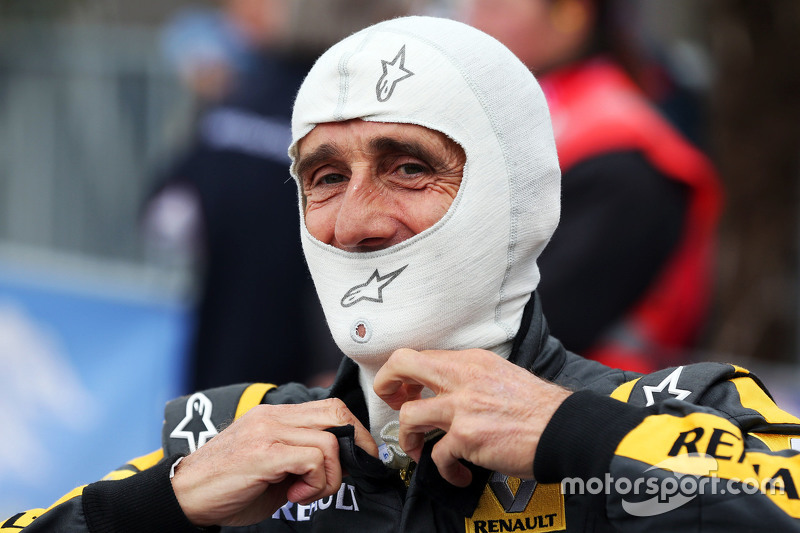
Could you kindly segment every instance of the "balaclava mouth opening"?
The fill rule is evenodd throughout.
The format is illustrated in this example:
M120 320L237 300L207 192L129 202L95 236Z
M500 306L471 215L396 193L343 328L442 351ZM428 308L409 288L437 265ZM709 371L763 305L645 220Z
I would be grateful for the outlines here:
M383 250L363 253L347 252L322 243L309 234L301 215L301 243L331 332L340 349L359 365L362 385L370 414L370 428L377 441L381 430L398 416L372 391L373 376L396 348L457 350L483 347L507 358L525 306L540 279L536 260L557 226L560 208L560 173L546 101L535 78L512 53L492 37L457 21L428 17L405 17L380 23L352 35L332 47L318 59L299 90L292 117L291 173L301 188L295 169L298 142L318 124L359 118L366 121L415 124L441 132L459 144L467 154L460 190L444 217L428 229L407 240ZM299 208L303 214L302 190Z

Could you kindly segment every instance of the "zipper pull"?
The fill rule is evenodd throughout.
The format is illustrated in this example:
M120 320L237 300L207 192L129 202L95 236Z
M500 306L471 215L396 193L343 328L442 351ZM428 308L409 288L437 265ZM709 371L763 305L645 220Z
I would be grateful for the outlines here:
M399 475L401 479L404 483L407 489L410 485L411 479L413 475L414 471L416 467L416 463L414 461L410 461L407 466L400 469L399 471Z

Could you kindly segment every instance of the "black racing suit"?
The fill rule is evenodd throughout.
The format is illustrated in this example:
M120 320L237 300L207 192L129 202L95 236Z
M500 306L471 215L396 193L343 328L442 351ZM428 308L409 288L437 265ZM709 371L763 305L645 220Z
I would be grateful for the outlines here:
M528 303L510 360L546 379L576 391L559 408L543 434L533 463L536 481L517 479L470 465L474 479L468 488L456 488L443 480L429 456L432 443L428 443L406 486L400 475L354 446L352 426L332 429L339 438L341 463L348 473L338 493L305 506L288 503L267 520L249 528L226 528L222 531L277 532L291 531L402 532L593 531L653 531L748 530L800 531L800 455L790 448L800 442L800 420L777 408L758 380L744 369L728 364L706 363L668 369L644 376L611 369L566 351L548 331L536 296ZM175 400L166 406L163 449L132 461L102 480L74 490L49 509L37 509L18 514L0 525L0 531L109 531L197 531L182 514L167 476L173 462L214 432L258 403L300 403L334 396L342 399L366 426L368 418L355 364L345 359L332 389L310 389L294 383L277 387L261 384L230 386Z

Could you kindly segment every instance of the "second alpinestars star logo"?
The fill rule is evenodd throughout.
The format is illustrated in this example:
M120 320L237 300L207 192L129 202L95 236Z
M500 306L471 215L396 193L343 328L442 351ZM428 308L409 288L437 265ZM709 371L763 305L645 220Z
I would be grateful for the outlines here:
M381 60L383 72L376 85L376 94L378 101L383 102L387 101L392 95L398 82L399 82L414 75L414 73L405 67L405 45L403 45L392 61Z
M406 265L381 277L377 269L374 271L366 282L355 286L351 288L345 293L340 302L343 307L349 307L363 300L381 303L383 302L383 289L396 278L400 275L400 273L409 265Z
M202 393L196 393L187 400L186 407L186 415L170 434L170 438L187 440L190 453L194 452L211 438L217 434L218 432L211 420L211 416L213 405L209 398Z

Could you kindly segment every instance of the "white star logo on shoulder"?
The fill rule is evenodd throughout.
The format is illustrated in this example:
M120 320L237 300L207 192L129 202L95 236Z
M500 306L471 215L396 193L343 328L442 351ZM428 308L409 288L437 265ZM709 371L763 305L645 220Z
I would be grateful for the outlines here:
M349 307L363 300L374 301L372 302L383 303L382 293L384 288L396 278L409 265L405 265L397 270L383 276L381 276L376 268L365 283L354 286L347 291L340 302L343 307Z
M691 394L691 390L678 389L677 386L683 367L681 365L668 376L657 386L651 386L645 385L642 387L647 400L646 406L652 406L655 402L653 395L654 392L663 392L666 387L667 389L666 393L674 396L679 400L683 400Z
M190 453L194 452L211 438L218 433L211 420L211 416L213 405L209 398L202 393L195 393L187 400L186 407L186 416L171 433L169 437L177 439L185 438L188 442Z
M414 73L405 68L405 45L403 45L395 57L391 62L385 60L381 60L383 73L376 85L376 94L378 101L383 102L387 101L391 96L397 83L409 77L414 75Z

